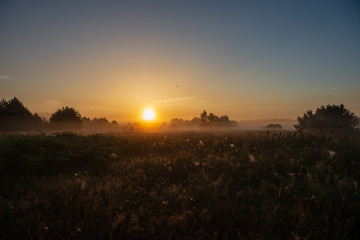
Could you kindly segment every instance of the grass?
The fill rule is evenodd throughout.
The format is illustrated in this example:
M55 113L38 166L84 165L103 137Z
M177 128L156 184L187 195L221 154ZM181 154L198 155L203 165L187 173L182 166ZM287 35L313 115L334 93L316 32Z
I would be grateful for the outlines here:
M52 135L4 135L0 137L0 239L6 239L301 239L357 239L360 235L360 195L359 191L360 175L360 136L334 136L301 134L296 132L210 133L188 132L184 133L141 133L123 136L105 135L98 134L83 136L67 133Z

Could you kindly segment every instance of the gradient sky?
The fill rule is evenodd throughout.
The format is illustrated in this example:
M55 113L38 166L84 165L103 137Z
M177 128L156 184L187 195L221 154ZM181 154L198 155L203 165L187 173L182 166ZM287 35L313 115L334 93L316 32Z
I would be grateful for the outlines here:
M321 105L342 103L360 116L360 2L344 0L332 1L301 0L273 1L199 1L84 1L80 0L64 1L32 1L0 0L0 98L9 99L16 96L33 112L53 112L60 107L67 105L75 107L82 115L92 117L106 117L110 120L126 121L137 120L145 107L153 107L161 120L167 121L174 117L191 118L198 115L205 109L218 115L228 114L230 119L239 120L282 118L294 119L309 109L315 109Z

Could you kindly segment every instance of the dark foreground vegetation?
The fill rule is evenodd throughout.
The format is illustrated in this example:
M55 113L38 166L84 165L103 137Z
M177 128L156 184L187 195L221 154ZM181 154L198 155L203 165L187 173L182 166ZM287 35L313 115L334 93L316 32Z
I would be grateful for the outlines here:
M255 133L219 133L137 134L125 136L95 135L81 136L68 133L53 135L4 135L0 137L0 239L7 239L359 239L360 213L360 136L355 134L341 137L290 132L269 132Z

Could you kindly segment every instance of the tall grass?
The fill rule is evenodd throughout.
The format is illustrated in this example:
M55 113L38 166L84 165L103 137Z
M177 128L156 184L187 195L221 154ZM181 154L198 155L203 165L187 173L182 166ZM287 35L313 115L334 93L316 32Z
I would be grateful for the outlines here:
M165 134L147 133L124 136L98 135L81 136L69 133L53 135L9 135L0 137L0 239L202 239L357 239L360 235L360 195L359 191L360 175L360 136L341 136L309 135L292 132L272 133L190 133Z

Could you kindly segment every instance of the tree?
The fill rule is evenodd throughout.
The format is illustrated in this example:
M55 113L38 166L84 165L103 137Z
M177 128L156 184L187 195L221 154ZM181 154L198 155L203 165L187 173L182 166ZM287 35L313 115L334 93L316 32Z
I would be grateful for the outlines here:
M220 117L219 120L221 122L230 122L230 120L228 116L226 115L224 115Z
M82 122L85 123L90 123L91 121L89 117L82 117Z
M210 123L214 123L218 122L219 118L219 117L212 113L210 113L208 117L208 119Z
M65 127L73 127L77 128L82 126L82 121L81 114L76 110L72 107L70 107L66 106L59 109L51 115L50 120L50 122L58 126Z
M91 123L102 124L108 124L109 122L105 117L102 117L98 118L93 118L91 121Z
M330 132L348 132L353 130L359 123L359 119L354 113L349 110L345 108L343 104L339 105L332 105L322 106L317 109L315 113L311 110L309 110L305 113L304 113L303 117L297 117L297 123L293 126L298 130L309 130L311 131L318 130Z
M208 113L204 110L200 115L201 123L202 126L218 126L223 127L236 126L237 124L237 122L235 121L231 121L227 115L220 116L220 117L212 113L206 114Z
M206 123L208 120L207 112L204 110L203 113L200 114L200 118L203 123Z
M33 116L32 114L23 104L18 98L14 97L14 98L8 101L7 101L4 99L1 100L0 105L0 116L3 117L15 117L21 119L31 118Z
M32 114L23 104L18 98L15 97L8 101L3 98L0 102L0 130L23 130L38 129L43 124L43 119L37 114Z

